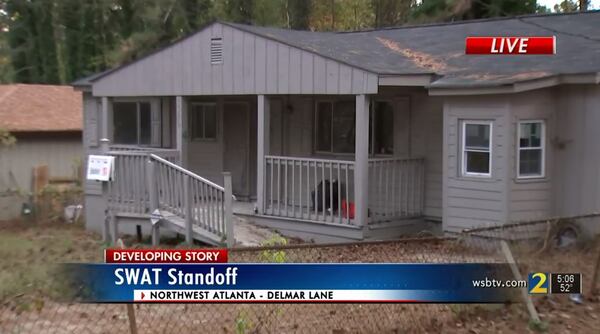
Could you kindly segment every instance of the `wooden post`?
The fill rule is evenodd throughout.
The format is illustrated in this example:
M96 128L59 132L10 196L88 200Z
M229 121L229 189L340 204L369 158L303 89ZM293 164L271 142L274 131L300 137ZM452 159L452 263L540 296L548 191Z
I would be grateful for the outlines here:
M355 207L355 221L364 227L363 231L366 230L368 223L368 163L369 123L369 96L362 94L356 96L356 109L355 128L356 132L355 139L355 164L354 173Z
M270 105L268 99L263 95L258 95L257 112L258 110L257 121L257 198L257 208L259 214L264 214L265 206L265 176L266 170L265 159L265 155L268 155L270 150Z
M503 239L501 242L502 253L503 252L506 259L516 280L522 281L522 277L512 254L508 245ZM520 289L522 296L523 300L526 306L531 319L536 323L540 323L540 318L530 297L530 296L524 287Z
M108 182L102 182L101 187L102 185L102 200L105 207L105 216L102 233L103 235L103 242L108 242L110 238L110 229L111 213L109 207L109 186ZM102 154L108 154L109 150L109 140L105 137L100 139L100 150ZM103 111L104 109L104 103L103 104ZM103 103L104 101L105 98L103 98Z
M109 136L109 102L107 97L102 97L101 100L101 142L103 138L104 139L108 140Z
M232 178L230 172L223 172L224 180L224 190L225 188L224 197L224 211L225 219L226 237L227 247L230 248L234 247L235 243L234 228L234 220L232 206L232 196L233 198L232 189Z
M600 247L598 247L598 253L596 258L592 276L592 278L590 286L590 296L591 296L595 295L598 291L598 284L599 284L598 280L600 280Z
M156 180L155 175L155 167L154 163L150 157L147 161L146 168L146 182L149 195L149 212L152 213L159 208L158 197L158 193ZM152 246L158 246L160 242L160 238L159 223L152 225L151 235L152 237Z
M184 100L182 96L176 96L176 145L179 155L179 162L181 166L185 168L187 167L186 150L185 140L186 134L187 115L185 106L184 105Z
M137 326L135 312L134 308L132 303L128 303L127 305L126 303L126 307L129 323L130 333L133 334L137 334ZM116 243L117 246L122 249L125 249L125 245L121 239L118 239Z
M114 217L111 213L109 216L110 227L111 241L112 245L115 245L117 241L118 237L118 223L116 217Z
M186 242L189 246L193 246L193 216L192 218L193 212L192 203L193 201L191 197L192 195L190 191L190 177L186 174L184 177L184 199L185 221L185 232Z

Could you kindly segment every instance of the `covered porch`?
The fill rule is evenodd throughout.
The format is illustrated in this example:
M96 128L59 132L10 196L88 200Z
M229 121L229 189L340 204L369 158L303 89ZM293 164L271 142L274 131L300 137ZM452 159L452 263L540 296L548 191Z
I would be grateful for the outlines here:
M259 95L257 99L257 165L256 214L262 223L275 228L292 229L313 229L315 223L331 233L361 238L367 237L369 229L394 227L399 228L421 222L424 216L425 198L425 157L412 155L410 147L410 105L408 95L376 95L289 97L270 97Z
M355 237L362 240L368 227L401 227L422 223L425 215L427 174L425 149L413 149L420 129L411 115L410 100L415 92L391 92L391 94L327 96L301 95L275 96L186 96L145 98L140 100L161 101L151 104L148 111L151 115L155 107L160 109L159 125L150 124L150 138L158 137L153 131L160 132L162 146L124 144L114 140L120 138L116 115L121 98L103 98L103 110L109 114L105 119L113 121L105 128L110 129L111 151L123 151L134 150L152 152L218 185L223 185L222 172L231 172L234 195L239 203L233 205L233 212L253 219L256 223L279 229L293 223L297 229L309 224L311 228L350 229ZM421 224L419 231L426 228Z

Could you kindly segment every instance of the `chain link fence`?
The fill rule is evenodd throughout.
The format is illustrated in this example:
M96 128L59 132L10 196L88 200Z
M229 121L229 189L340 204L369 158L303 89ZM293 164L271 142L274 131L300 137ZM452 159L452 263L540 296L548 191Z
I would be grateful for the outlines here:
M125 304L74 304L62 303L41 296L23 295L4 301L0 309L0 333L286 333L378 333L447 332L453 330L475 333L487 332L490 326L499 326L503 320L509 330L516 323L527 323L528 317L523 304L507 305L378 304L134 304L132 313ZM573 219L561 219L476 228L447 238L421 238L392 241L339 244L324 244L274 245L266 247L238 248L229 250L229 261L240 263L333 263L338 262L355 263L425 263L506 262L506 252L502 250L501 241L506 242L518 265L520 273L526 278L528 272L581 272L583 276L583 287L588 299L597 306L598 300L590 291L599 282L592 282L600 257L600 244L597 239L592 239L589 232L599 227L595 220L580 217L577 221ZM542 310L542 321L553 325L556 321L543 314L553 314L548 309L557 305L567 309L571 305L569 299L549 297L534 298L536 307ZM575 323L569 325L572 332L593 333L591 324ZM526 328L518 327L511 332L521 332Z

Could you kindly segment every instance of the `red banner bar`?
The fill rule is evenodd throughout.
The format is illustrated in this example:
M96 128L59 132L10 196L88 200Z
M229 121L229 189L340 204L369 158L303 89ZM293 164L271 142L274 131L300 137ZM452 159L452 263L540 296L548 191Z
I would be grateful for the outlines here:
M465 43L465 53L469 55L550 55L556 54L556 40L555 36L543 37L536 37L528 36L526 37L467 37Z
M226 249L105 249L105 262L108 263L228 263L228 254Z

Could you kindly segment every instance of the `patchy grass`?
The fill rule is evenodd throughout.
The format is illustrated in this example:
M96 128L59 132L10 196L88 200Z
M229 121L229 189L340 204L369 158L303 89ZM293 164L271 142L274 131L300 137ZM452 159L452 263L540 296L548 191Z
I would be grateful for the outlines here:
M43 224L14 223L0 225L0 301L23 295L35 295L53 296L52 283L53 271L57 264L68 262L94 262L103 260L103 250L105 246L98 236L85 231L82 225L51 224Z

